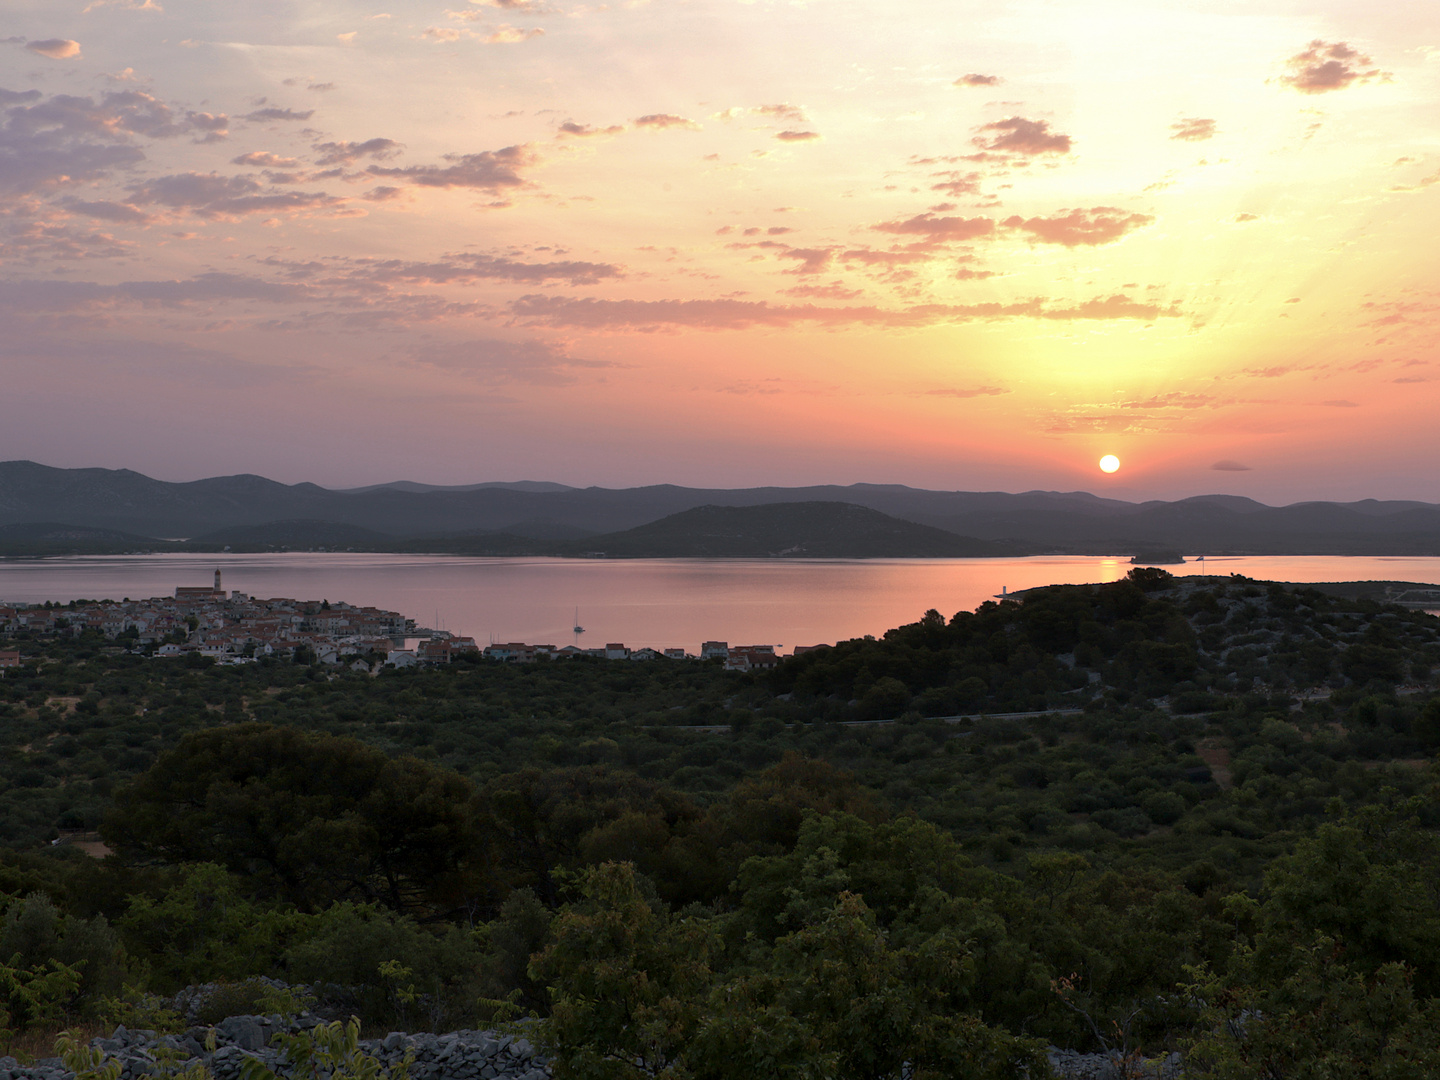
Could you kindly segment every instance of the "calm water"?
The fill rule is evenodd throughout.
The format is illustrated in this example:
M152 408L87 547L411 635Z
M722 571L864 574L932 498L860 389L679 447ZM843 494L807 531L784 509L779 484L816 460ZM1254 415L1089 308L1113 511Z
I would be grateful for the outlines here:
M400 611L423 625L437 626L477 638L561 645L571 642L574 608L587 629L580 642L591 647L609 642L694 649L704 640L796 646L874 634L916 619L931 606L947 615L973 608L998 593L1054 583L1093 583L1119 579L1131 568L1125 559L1073 556L1002 559L780 561L494 559L433 556L286 553L270 555L160 555L0 561L0 600L32 602L173 595L175 585L208 585L215 568L222 569L225 587L260 597L342 600ZM1297 581L1388 579L1440 583L1440 558L1310 557L1218 558L1169 569L1181 573L1243 574L1255 578Z

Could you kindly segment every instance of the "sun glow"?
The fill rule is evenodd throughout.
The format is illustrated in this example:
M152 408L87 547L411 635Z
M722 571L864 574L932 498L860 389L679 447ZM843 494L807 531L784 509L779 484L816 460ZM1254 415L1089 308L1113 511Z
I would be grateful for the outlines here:
M1116 455L1105 455L1100 459L1099 464L1100 469L1107 474L1114 473L1120 468L1120 461Z

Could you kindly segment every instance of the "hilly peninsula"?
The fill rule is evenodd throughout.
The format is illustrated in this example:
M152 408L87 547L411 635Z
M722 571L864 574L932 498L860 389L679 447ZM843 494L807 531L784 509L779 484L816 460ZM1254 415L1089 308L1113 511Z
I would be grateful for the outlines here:
M565 545L570 553L593 553L618 558L811 558L990 557L1022 554L1016 545L982 540L895 518L868 508L841 502L816 501L741 507L707 505L688 510L633 529L598 536Z

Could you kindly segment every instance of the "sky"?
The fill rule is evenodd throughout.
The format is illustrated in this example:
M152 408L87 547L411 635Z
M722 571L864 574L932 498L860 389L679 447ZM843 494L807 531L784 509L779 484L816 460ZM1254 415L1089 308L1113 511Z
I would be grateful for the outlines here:
M612 486L663 483L721 487L869 482L964 490L1086 490L1126 499L1232 492L1272 502L1375 497L1440 501L1440 257L1440 7L1431 0L1052 0L622 0L616 4L559 0L0 0L0 458L137 470L170 481L244 472L340 487L405 479L444 484L529 479Z

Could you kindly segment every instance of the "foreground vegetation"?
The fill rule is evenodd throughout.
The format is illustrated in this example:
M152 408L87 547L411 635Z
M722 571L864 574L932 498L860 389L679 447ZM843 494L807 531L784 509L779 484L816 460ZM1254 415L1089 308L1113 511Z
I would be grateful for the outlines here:
M251 975L317 985L373 1028L468 1026L534 1013L566 1076L831 1077L954 1076L1036 1075L1044 1044L1155 1056L1180 1048L1197 1076L1422 1076L1440 1071L1440 805L1430 756L1440 744L1440 619L1243 578L1178 580L1144 569L1116 585L1054 588L804 655L756 677L698 664L571 662L518 666L479 662L371 677L285 663L228 668L140 657L87 638L22 643L33 662L1 681L0 888L11 897L0 928L8 1031L139 1008L145 992L225 979L240 1000ZM101 861L55 839L96 829L117 854Z

